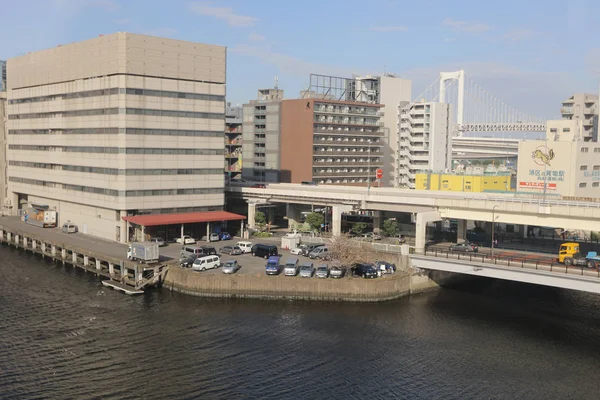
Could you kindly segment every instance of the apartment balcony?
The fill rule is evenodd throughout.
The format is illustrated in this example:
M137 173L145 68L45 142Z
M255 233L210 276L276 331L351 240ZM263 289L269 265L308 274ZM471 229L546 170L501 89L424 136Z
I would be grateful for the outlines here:
M374 151L374 150L370 152L366 151L361 152L353 151L348 151L318 150L314 150L313 153L316 156L340 156L353 157L364 156L362 157L371 156L383 156L383 151Z
M383 111L379 110L378 111L368 110L358 110L354 108L353 109L345 108L341 109L339 108L325 107L315 106L314 112L315 114L340 115L349 115L370 116L374 117L379 116L384 116Z
M338 172L334 171L330 172L319 172L313 170L313 177L324 178L330 177L333 178L347 177L350 178L364 178L375 177L375 173L374 171L370 173L365 171L361 172L349 172L351 171Z
M231 166L226 166L225 169L226 172L241 172L242 170L242 168L238 165L229 165Z
M314 134L323 135L341 135L351 137L385 137L385 132L379 130L371 131L362 131L346 130L332 129L314 127Z
M231 128L226 128L226 129L225 133L228 134L238 133L242 133L242 128L240 125L239 127Z
M241 151L239 152L226 152L225 154L225 158L228 159L236 159L240 158L241 154L242 154Z
M590 127L594 126L595 119L593 116L592 118L588 118L583 120L582 123L584 127Z
M254 133L263 133L267 130L264 128L254 128Z
M264 156L256 156L256 154L253 158L253 161L256 162L264 162L266 161L266 157Z
M429 160L429 155L427 154L414 154L414 153L412 154L414 162L428 162Z
M266 109L256 109L255 107L254 114L255 115L265 115L266 113Z
M375 122L371 123L355 121L333 121L318 119L314 119L313 123L324 125L340 126L344 126L377 127L382 127L384 123L380 122Z
M253 141L254 141L255 144L265 144L266 142L266 138L259 138L255 137Z
M339 161L334 161L336 160L330 161L327 160L323 161L319 161L323 159L313 160L313 167L317 168L321 167L334 166L355 166L366 167L370 165L377 165L381 164L380 158L371 158L371 161L369 161L367 156L367 158L359 160L351 161L353 160Z
M406 159L413 161L412 160L414 159L412 154L409 151L405 150L401 150L400 153L400 155Z
M367 146L380 147L384 145L381 143L373 142L369 142L365 140L332 140L330 139L324 140L321 138L317 138L315 137L313 141L313 145L326 145L349 146L358 146L369 147Z

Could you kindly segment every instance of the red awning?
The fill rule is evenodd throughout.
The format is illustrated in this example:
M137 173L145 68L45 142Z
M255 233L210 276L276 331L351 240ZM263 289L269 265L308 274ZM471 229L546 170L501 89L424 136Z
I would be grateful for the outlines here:
M245 216L223 211L209 211L207 212L199 212L175 214L153 214L123 217L124 220L134 224L148 227L151 226L197 223L208 222L215 222L246 219Z

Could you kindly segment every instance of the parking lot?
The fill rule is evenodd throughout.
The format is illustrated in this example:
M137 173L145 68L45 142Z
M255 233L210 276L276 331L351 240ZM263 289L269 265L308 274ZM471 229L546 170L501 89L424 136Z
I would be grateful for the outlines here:
M217 251L222 263L231 260L237 260L241 267L236 274L245 275L262 276L266 275L265 271L266 259L259 257L253 256L249 253L234 256L225 254L221 254L220 249L225 246L232 246L243 239L235 238L231 240L208 243L206 242L198 242L193 245L187 245L193 247L206 245L214 247ZM280 262L283 265L288 258L295 257L299 259L299 266L306 262L312 262L315 268L321 264L331 264L325 261L313 260L304 256L292 255L288 250L281 250L280 245L280 238L276 241L272 239L249 240L254 244L262 244L277 245L279 254L282 258ZM160 249L161 256L179 260L179 256L181 248L181 244L171 243ZM221 268L217 268L201 272L196 272L199 274L222 274ZM283 273L279 273L281 278L292 279L292 277L284 277ZM296 279L302 279L297 276Z

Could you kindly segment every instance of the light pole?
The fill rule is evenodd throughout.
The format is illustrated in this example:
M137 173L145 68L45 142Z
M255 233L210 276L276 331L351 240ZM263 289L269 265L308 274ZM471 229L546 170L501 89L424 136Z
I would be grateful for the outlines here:
M492 221L491 246L491 254L493 257L494 252L495 236L495 208L499 206L498 205L494 205L492 209Z

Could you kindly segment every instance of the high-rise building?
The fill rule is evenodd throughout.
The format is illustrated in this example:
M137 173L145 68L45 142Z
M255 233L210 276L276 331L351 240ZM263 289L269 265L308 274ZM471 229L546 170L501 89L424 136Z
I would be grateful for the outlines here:
M76 43L28 54L8 60L8 175L9 195L14 206L43 205L58 211L60 223L69 220L79 226L81 232L125 243L129 235L125 219L137 215L199 212L222 210L224 202L224 155L226 52L225 47L120 32Z
M7 76L6 71L6 61L2 60L0 60L0 92L5 91L6 91Z
M577 93L566 100L562 102L561 113L562 119L571 120L582 120L583 132L582 137L584 141L589 141L598 142L598 116L600 104L598 95L583 93Z
M451 170L452 164L452 142L450 105L446 103L430 102L417 102L405 107L401 107L399 120L400 130L398 145L397 170L398 186L415 189L416 173L422 171L447 172Z
M348 89L345 96L346 100L370 103L384 105L380 110L382 115L381 120L383 124L384 137L383 156L383 177L382 182L387 186L395 186L397 180L396 171L398 149L399 127L397 122L398 114L398 108L408 104L411 100L411 81L406 79L400 78L388 73L380 76L356 76L348 80Z
M241 106L231 106L231 103L227 103L225 114L225 172L227 180L234 180L241 176L243 159L242 156L242 134L243 110Z
M0 215L8 214L10 211L10 204L8 203L7 192L7 134L5 120L6 122L6 105L7 101L6 92L0 91Z
M284 92L276 87L272 89L262 89L258 91L257 99L243 105L243 131L242 152L244 159L244 167L242 171L243 178L262 182L280 182L280 160L279 156L280 140L280 110Z
M281 103L280 165L282 182L299 183L306 181L324 184L337 184L365 186L376 181L376 170L383 168L383 151L385 134L382 129L381 112L382 105L378 104L332 100L320 98L285 100Z

